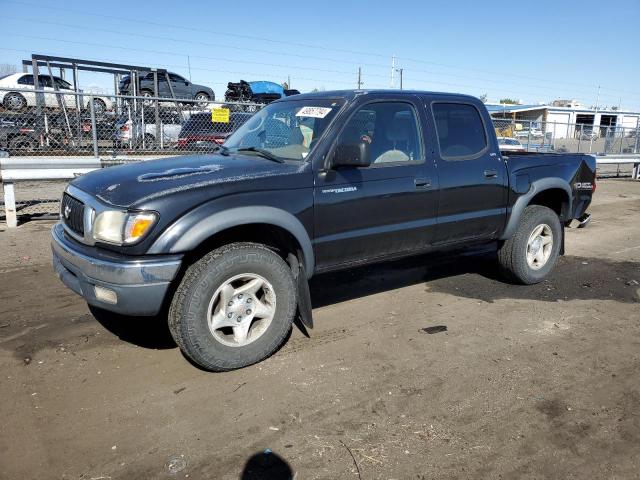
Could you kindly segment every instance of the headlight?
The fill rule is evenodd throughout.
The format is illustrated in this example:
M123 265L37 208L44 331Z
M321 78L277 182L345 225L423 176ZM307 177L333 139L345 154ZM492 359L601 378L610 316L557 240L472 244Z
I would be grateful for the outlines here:
M132 244L139 241L151 230L157 219L157 214L150 212L129 213L117 211L104 211L97 216L93 225L93 235L95 240L119 245L126 244Z

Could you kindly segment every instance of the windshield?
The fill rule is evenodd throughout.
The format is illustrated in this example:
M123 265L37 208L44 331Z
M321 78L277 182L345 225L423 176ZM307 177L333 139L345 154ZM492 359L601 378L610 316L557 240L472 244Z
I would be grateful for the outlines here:
M224 146L232 150L251 148L264 150L281 159L288 160L303 161L314 147L316 142L345 102L341 100L320 99L277 102L268 105L254 115L226 140Z

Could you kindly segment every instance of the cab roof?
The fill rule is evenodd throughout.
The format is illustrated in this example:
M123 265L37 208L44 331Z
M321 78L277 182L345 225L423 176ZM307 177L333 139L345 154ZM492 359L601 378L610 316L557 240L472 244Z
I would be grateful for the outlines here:
M450 97L451 96L461 97L461 98L478 100L477 97L465 94L414 90L376 89L365 89L359 90L356 89L352 90L342 90L322 91L292 95L277 101L316 99L336 99L341 98L347 100L351 100L359 96L374 95L382 95L386 94L395 96L400 95L421 95Z

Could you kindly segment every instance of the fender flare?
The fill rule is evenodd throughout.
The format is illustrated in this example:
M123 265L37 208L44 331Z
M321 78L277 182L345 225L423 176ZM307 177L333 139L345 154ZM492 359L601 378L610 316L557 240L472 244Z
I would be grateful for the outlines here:
M207 239L213 235L233 227L255 223L268 224L282 228L290 233L296 239L300 246L304 257L304 265L306 274L309 279L314 271L315 261L312 244L308 234L301 222L289 212L277 208L265 206L244 206L211 213L202 209L197 209L181 217L163 232L154 242L147 253L156 254L181 253L191 251Z
M555 189L562 189L567 195L569 206L569 212L572 212L572 192L568 182L560 178L544 178L531 182L529 190L518 198L511 209L511 213L506 226L499 240L507 240L514 234L520 222L520 219L525 209L529 204L533 197L546 190Z

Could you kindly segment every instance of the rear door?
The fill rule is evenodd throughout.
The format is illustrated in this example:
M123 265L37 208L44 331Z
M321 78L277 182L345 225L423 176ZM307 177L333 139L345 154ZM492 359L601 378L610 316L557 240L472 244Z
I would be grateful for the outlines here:
M173 73L169 73L169 77L174 93L177 98L188 99L192 98L191 85L187 80L180 76Z
M316 174L315 195L315 244L316 262L319 269L331 268L340 264L364 261L398 253L424 249L431 243L436 219L437 177L433 164L427 161L427 148L422 134L425 123L424 110L416 97L405 95L399 96L387 95L381 96L367 95L352 108L334 144L368 141L372 162L369 167L341 167L328 170L319 169Z
M44 96L45 106L52 108L58 107L58 100L56 96L52 80L50 76L46 75L38 75L38 81L39 85L38 90L45 90Z
M441 97L427 102L427 106L435 124L435 159L438 171L440 184L438 214L438 225L435 235L434 243L441 244L494 238L502 228L506 219L507 181L506 168L499 151L495 136L491 130L492 123L481 103L471 98L467 101L461 101L459 97Z

